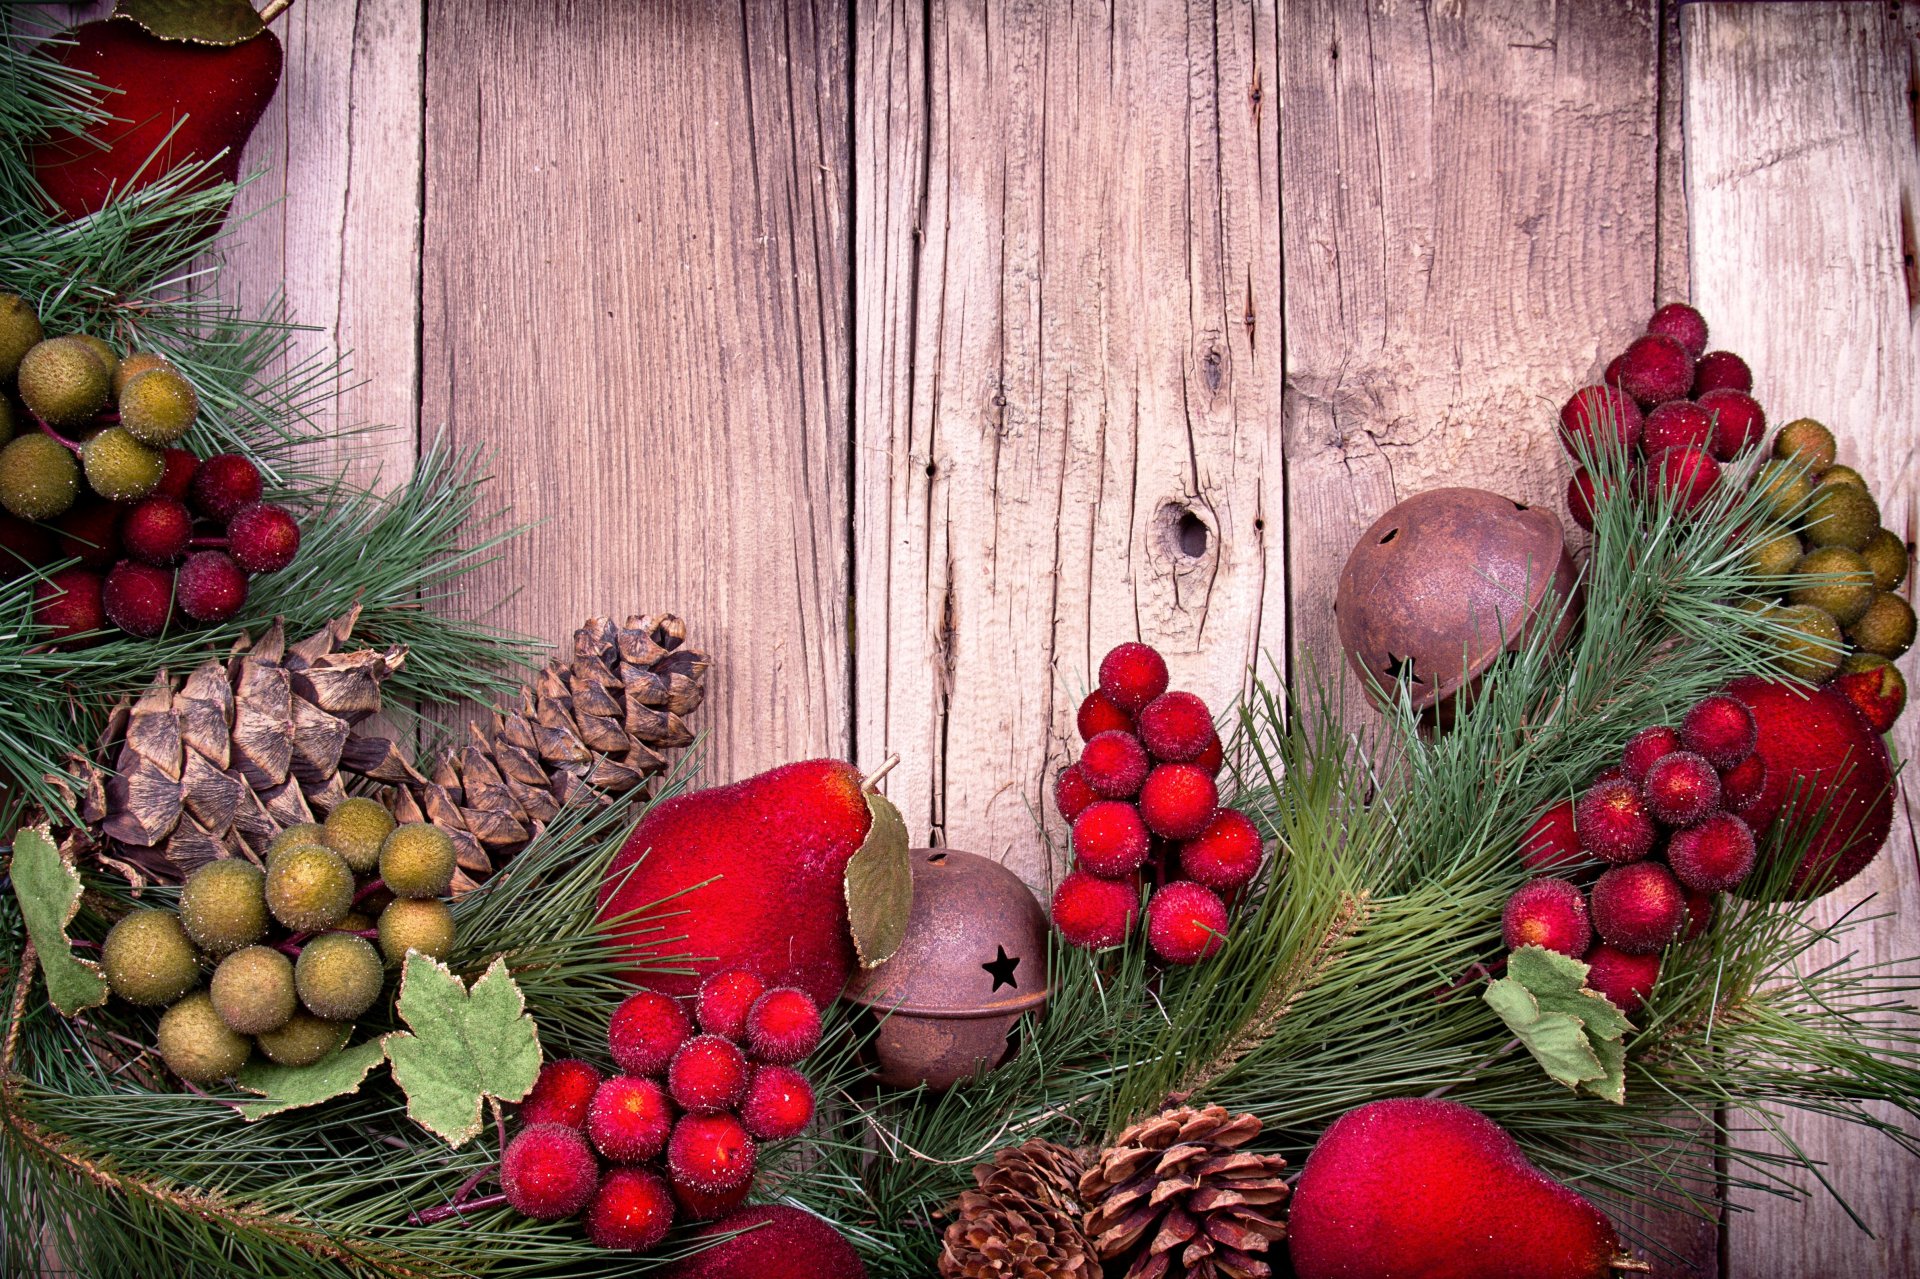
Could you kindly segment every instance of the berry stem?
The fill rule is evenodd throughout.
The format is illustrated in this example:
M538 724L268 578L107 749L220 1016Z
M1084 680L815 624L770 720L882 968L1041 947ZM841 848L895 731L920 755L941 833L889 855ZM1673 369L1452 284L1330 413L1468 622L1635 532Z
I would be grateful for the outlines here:
M503 1192L468 1200L463 1203L451 1203L409 1215L409 1224L417 1226L431 1225L468 1213L506 1205L506 1198Z
M36 417L34 420L40 431L76 455L80 454L80 445L58 433L53 427L43 420Z
M385 888L384 881L378 877L371 880L359 890L353 900L352 905L356 907L379 891Z
M313 935L309 932L294 935L282 941L273 944L273 948L292 958L298 958L302 949L301 944Z
M104 411L95 415L94 421L98 424L116 425L122 421L120 413L116 411Z
M351 931L350 935L355 936L368 941L377 941L379 935L377 928L372 928L368 929Z

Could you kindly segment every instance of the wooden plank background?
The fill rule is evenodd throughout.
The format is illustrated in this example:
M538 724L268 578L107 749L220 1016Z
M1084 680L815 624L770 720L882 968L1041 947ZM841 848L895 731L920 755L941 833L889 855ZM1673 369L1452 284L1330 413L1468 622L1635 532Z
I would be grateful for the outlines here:
M363 0L296 6L282 23L288 78L247 157L266 177L250 190L226 288L251 304L284 289L313 349L352 353L337 409L349 421L390 423L349 464L401 476L425 440L485 446L517 516L546 522L473 586L475 604L512 591L504 621L556 641L590 611L676 609L719 660L706 776L718 781L806 754L904 755L888 786L918 837L993 854L1045 885L1046 779L1073 746L1072 713L1107 645L1137 636L1167 650L1177 681L1227 705L1258 658L1281 670L1309 648L1332 664L1331 585L1353 537L1392 501L1438 482L1478 484L1558 507L1568 468L1549 432L1552 408L1630 336L1656 301L1692 294L1725 344L1749 357L1774 420L1808 413L1834 424L1895 528L1915 534L1920 345L1914 327L1915 5L1521 1L1483 6L1355 0L1075 4L889 0L779 4ZM1876 1234L1860 1234L1833 1205L1740 1204L1719 1231L1676 1219L1650 1227L1699 1272L1764 1277L1920 1273L1920 1177L1887 1145L1833 1124L1793 1125ZM1912 791L1892 845L1835 908L1873 891L1894 913L1864 944L1877 957L1920 951ZM1907 718L1900 745L1920 750L1920 719Z

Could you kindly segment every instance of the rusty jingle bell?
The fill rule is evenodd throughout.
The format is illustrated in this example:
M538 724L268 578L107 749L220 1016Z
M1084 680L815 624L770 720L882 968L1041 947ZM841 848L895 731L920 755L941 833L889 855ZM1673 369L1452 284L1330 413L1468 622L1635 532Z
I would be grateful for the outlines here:
M890 1086L944 1089L972 1075L977 1066L996 1067L1009 1053L1009 1036L1022 1014L1039 1011L1047 998L1047 919L1038 901L1018 876L994 860L954 849L917 849L912 851L913 901L904 941L883 965L856 974L844 997L882 1018L874 1042L880 1081Z

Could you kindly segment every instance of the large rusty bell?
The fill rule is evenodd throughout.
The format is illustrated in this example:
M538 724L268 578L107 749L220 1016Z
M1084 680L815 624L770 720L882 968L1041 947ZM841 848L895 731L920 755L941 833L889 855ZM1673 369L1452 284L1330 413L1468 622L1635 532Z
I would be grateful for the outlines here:
M913 901L904 940L887 962L856 974L844 997L881 1017L874 1045L880 1082L899 1087L925 1086L940 1091L972 1075L977 1066L995 1067L1009 1054L1009 1036L1023 1014L1040 1009L1047 996L1047 919L1038 901L1017 875L991 859L953 849L912 850Z
M1391 508L1370 527L1351 551L1340 579L1335 606L1339 635L1349 661L1373 696L1395 699L1405 687L1414 708L1444 722L1471 697L1479 679L1504 652L1520 648L1542 611L1564 609L1554 643L1564 641L1577 618L1576 571L1555 513L1476 488L1450 487L1423 492Z

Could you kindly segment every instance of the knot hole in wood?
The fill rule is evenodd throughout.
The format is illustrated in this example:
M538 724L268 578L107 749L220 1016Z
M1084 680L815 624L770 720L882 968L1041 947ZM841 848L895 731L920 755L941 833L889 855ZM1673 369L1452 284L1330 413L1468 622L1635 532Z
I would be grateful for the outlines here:
M1164 552L1178 566L1185 567L1209 557L1213 549L1214 532L1204 518L1183 500L1169 500L1162 503L1155 515L1157 539Z

